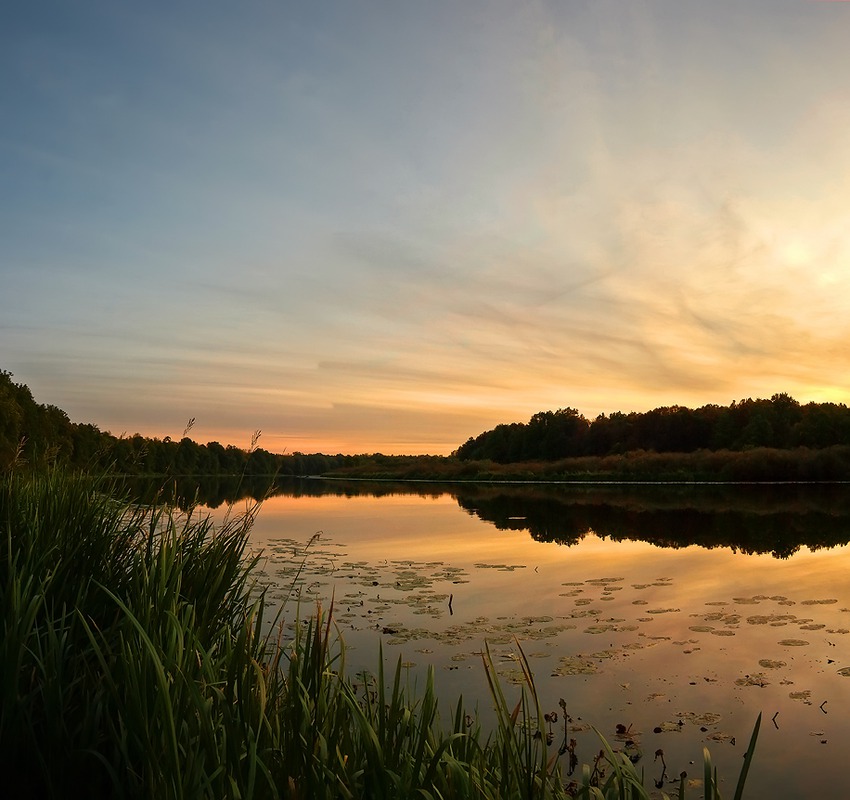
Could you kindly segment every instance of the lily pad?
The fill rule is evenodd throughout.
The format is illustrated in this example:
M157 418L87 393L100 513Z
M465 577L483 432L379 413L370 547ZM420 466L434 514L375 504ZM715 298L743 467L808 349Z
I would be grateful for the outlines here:
M766 677L763 673L756 673L752 675L746 675L735 680L735 684L739 686L751 686L764 687L770 684Z
M580 656L566 656L560 658L558 664L551 674L555 677L575 675L588 675L597 673L598 669L595 663L588 659Z
M764 625L781 626L798 619L793 615L788 614L782 615L771 614L769 615L754 615L746 618L746 622L751 625Z
M682 725L677 722L668 722L670 721L662 723L653 730L658 733L663 732L681 732Z
M716 725L722 719L722 715L715 712L704 712L700 713L692 712L679 712L675 715L683 720L688 721L698 726Z
M609 623L600 623L598 624L592 625L585 629L584 632L590 634L599 634L607 632L616 632L624 629L615 624Z

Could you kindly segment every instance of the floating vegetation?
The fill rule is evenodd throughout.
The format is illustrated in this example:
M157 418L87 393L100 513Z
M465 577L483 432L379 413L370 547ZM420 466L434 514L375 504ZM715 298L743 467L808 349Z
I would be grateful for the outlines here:
M679 712L675 715L683 721L690 722L699 727L711 725L715 725L721 721L722 717L719 713L713 712L706 712L698 713L690 712Z
M794 615L788 614L779 615L773 614L768 615L754 615L746 618L746 622L751 625L760 625L783 626L798 619Z
M557 665L551 673L552 677L558 677L576 675L586 675L595 674L599 671L596 663L587 658L580 656L565 656L560 658Z
M811 705L811 690L803 690L801 691L795 691L788 694L789 698L793 700L801 701L808 705Z
M313 544L313 555L287 541L268 567L267 581L281 584L296 573L292 558L307 558L297 585L304 596L336 595L336 623L363 636L378 636L386 646L398 647L405 668L424 670L427 664L445 672L447 681L472 669L487 646L505 650L529 642L541 642L524 657L540 664L540 672L554 681L575 676L611 697L611 702L636 709L636 718L622 717L625 733L616 733L624 757L647 757L635 735L637 725L652 731L639 705L651 703L660 715L656 733L679 733L719 743L735 743L735 737L718 728L722 713L736 703L781 702L794 683L803 684L815 667L813 659L776 658L766 627L790 627L788 634L816 631L836 635L849 633L846 616L838 620L838 600L818 599L802 601L789 595L748 592L743 583L725 597L700 596L685 584L679 586L671 577L637 580L628 574L585 577L564 564L564 576L576 579L543 583L552 565L523 565L524 555L499 554L502 561L467 563L460 567L438 561L386 560L368 562L354 559L322 538ZM668 716L687 695L688 685L712 692L718 705L707 712L684 711ZM525 675L514 657L500 652L500 673L506 685L522 685ZM724 653L733 649L727 639L738 636L735 650L750 654L752 667L743 667ZM482 605L481 570L489 573L484 592L503 592L491 607ZM779 642L780 647L807 647L810 641L790 637ZM794 692L800 714L812 692ZM581 642L594 641L604 648L589 652ZM816 618L789 613L795 605ZM850 678L849 665L836 672ZM485 607L489 616L475 616ZM579 729L570 721L570 734Z
M713 622L720 622L726 625L738 625L741 619L740 615L736 613L711 612L702 616L702 620ZM692 615L696 617L700 615Z
M632 584L633 588L640 590L646 589L652 587L668 587L672 585L673 578L660 578L651 583Z
M735 737L729 734L721 732L715 732L705 736L708 740L719 743L734 743Z
M638 629L638 625L623 625L619 624L621 621L598 623L590 626L585 629L584 632L590 634L599 634L609 632L616 632L633 631Z
M735 680L735 684L739 686L751 686L764 687L770 684L766 677L763 673L756 673L752 675L746 675Z
M654 733L670 732L674 732L678 733L682 731L683 723L681 720L677 722L669 722L671 721L663 722L654 728Z
M411 641L433 638L433 633L427 629L421 628L402 628L395 629L391 637L386 640L386 644L391 645L397 645Z

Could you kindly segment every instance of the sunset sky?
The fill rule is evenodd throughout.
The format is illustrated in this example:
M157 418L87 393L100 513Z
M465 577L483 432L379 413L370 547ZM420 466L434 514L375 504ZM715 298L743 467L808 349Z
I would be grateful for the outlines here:
M801 0L652 0L279 2L47 2L5 3L0 14L0 364L43 401L110 432L179 437L189 417L197 419L191 438L247 447L255 430L262 429L260 445L274 452L445 453L499 422L525 421L536 411L572 406L587 416L676 404L696 406L788 392L801 401L850 402L850 3Z

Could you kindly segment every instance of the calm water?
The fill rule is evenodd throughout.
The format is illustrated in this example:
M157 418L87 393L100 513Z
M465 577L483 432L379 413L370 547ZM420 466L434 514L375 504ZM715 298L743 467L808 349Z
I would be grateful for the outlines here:
M375 669L380 639L388 667L401 659L414 682L433 664L446 708L460 694L487 719L490 707L480 653L488 643L508 693L518 696L517 642L530 659L545 711L557 711L562 697L573 720L580 764L590 761L599 748L589 723L616 744L639 750L649 780L663 777L655 751L663 748L669 777L702 775L702 747L709 746L730 797L756 716L764 713L748 797L841 796L850 786L843 760L850 731L850 566L848 488L745 487L723 492L710 488L638 487L598 490L564 487L379 487L314 481L293 486L265 502L252 534L252 546L265 554L263 574L289 622L334 598L334 618L347 645L349 670Z

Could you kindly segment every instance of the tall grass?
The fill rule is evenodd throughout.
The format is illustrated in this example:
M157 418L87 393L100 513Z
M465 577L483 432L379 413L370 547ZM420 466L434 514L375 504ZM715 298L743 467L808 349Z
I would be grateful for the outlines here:
M344 649L327 614L320 610L286 639L281 628L270 624L262 592L257 593L246 545L256 506L216 527L205 516L172 512L167 505L150 508L115 499L114 488L98 480L53 472L26 476L8 475L0 480L0 780L9 797L224 798L649 798L634 764L603 742L604 758L584 770L582 782L567 787L561 774L559 751L549 743L529 664L521 657L526 683L516 706L508 702L488 653L483 666L497 714L497 725L486 734L459 698L449 719L441 721L432 671L418 691L405 684L401 662L387 675L379 652L375 676L347 676ZM716 798L716 778L707 759L706 797ZM755 741L754 735L741 777L739 798Z

